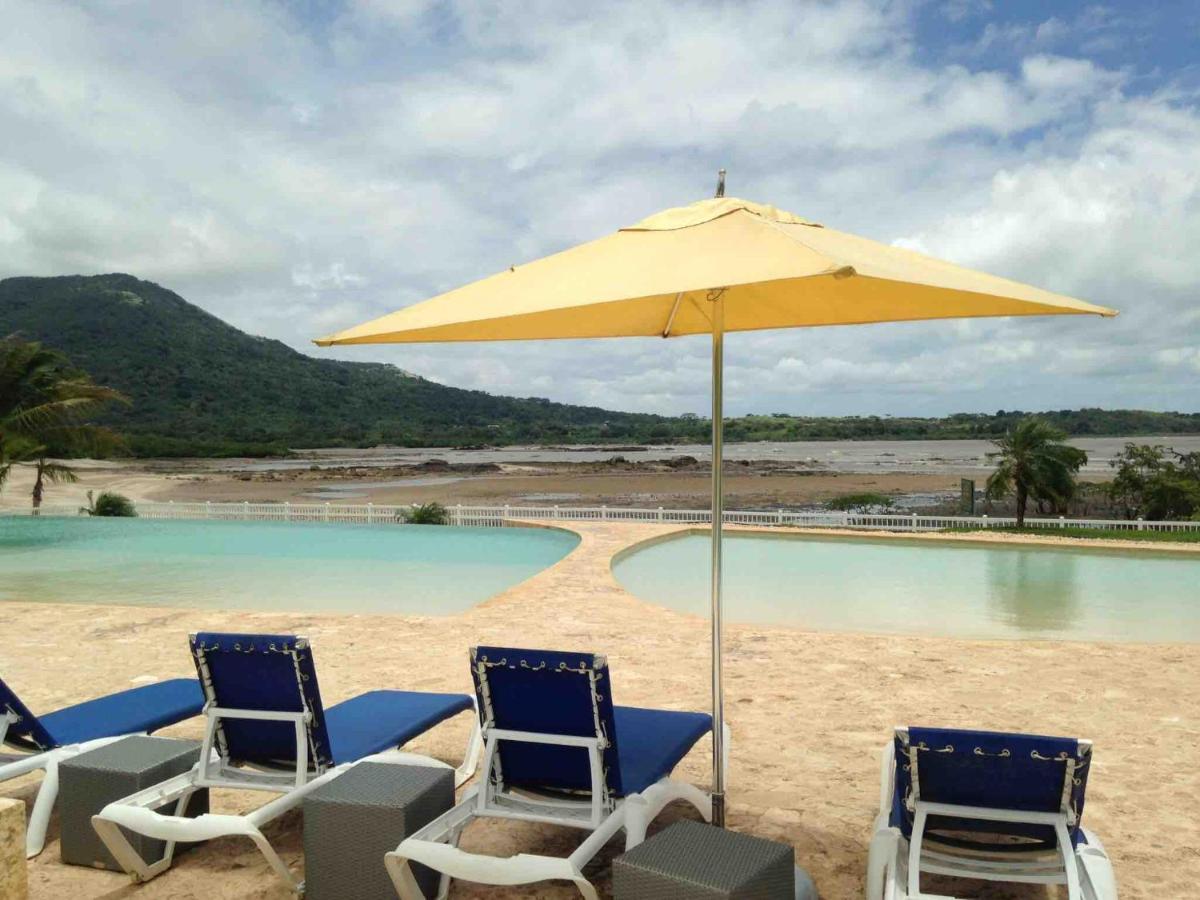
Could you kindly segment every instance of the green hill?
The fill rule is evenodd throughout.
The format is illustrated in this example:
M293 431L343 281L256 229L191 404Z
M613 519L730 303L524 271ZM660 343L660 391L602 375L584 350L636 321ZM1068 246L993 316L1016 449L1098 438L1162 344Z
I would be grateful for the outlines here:
M502 444L529 441L640 440L666 419L655 416L614 412L535 399L513 399L439 385L386 364L347 362L309 357L273 340L247 335L156 284L122 274L44 278L19 277L0 280L0 336L16 332L63 351L99 383L116 387L132 397L132 406L107 413L104 419L125 434L137 455L243 454L281 451L289 447L337 446Z

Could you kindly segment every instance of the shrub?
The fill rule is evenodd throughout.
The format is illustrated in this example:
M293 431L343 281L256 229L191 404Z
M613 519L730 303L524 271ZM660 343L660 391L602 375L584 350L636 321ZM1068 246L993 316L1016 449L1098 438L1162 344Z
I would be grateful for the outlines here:
M421 525L449 525L449 514L447 510L441 503L431 502L413 508L401 514L408 524Z
M91 492L88 492L89 506L83 511L92 516L109 517L136 517L137 513L132 502L125 496L111 492L102 492L93 501Z

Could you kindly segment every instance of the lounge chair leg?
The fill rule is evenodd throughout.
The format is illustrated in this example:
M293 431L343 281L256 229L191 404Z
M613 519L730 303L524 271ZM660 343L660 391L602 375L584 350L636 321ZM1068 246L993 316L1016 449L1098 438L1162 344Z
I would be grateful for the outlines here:
M388 854L385 858L385 863L394 886L401 900L428 900L419 886L411 869L411 863L406 859ZM439 881L439 897L448 887L449 877L443 873Z
M893 865L898 844L896 831L887 826L886 818L881 823L877 821L876 830L871 840L869 850L865 900L883 900L888 867Z
M164 855L155 862L149 863L136 851L119 826L110 821L95 816L91 819L93 827L102 842L117 862L135 883L141 883L151 880L170 866L174 850L174 842L168 842L164 849Z
M59 784L58 757L53 751L46 759L43 779L34 802L27 827L26 838L26 858L32 858L38 855L44 847L50 819L57 797Z
M625 820L624 828L626 833L625 851L630 850L644 841L650 818L650 809L645 799L640 796L628 797L624 806Z
M572 879L584 900L599 900L599 896L592 884L580 874L577 878Z
M1069 900L1082 900L1079 867L1071 838L1064 821L1055 825L1055 831L1063 866Z
M1075 857L1080 868L1082 896L1087 900L1117 900L1117 887L1111 861L1096 835L1084 828L1086 843L1075 850Z
M394 886L401 900L428 900L416 881L409 861L389 855L385 857L385 862ZM449 894L450 878L449 874L441 873L439 879L437 892L435 900L446 900Z
M304 887L304 882L295 878L288 869L286 865L258 828L254 828L247 835L253 841L269 864L276 875L295 893L303 895Z

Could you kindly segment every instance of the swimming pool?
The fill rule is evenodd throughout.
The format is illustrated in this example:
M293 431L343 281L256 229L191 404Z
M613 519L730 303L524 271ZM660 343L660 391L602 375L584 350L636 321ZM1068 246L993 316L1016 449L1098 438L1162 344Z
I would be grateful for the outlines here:
M1200 555L1149 552L882 539L726 534L723 557L725 610L728 621L783 624L825 630L939 635L991 638L1045 638L1147 641L1200 641ZM682 611L708 614L710 535L690 533L634 548L614 560L613 574L632 594Z
M556 563L578 545L579 536L565 531L536 528L479 528L86 518L0 517L0 600L177 606L262 610L384 612L432 615L458 613Z

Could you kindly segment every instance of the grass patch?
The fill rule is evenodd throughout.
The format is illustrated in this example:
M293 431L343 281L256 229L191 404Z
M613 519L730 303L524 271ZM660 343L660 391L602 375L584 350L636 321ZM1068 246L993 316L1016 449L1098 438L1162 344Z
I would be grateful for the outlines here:
M959 527L944 529L946 533L989 532L996 532L1037 536L1046 535L1085 539L1096 539L1174 543L1200 543L1200 524L1194 530L1178 531L1159 531L1111 530L1099 528L1075 527L991 527L987 528L975 527Z

